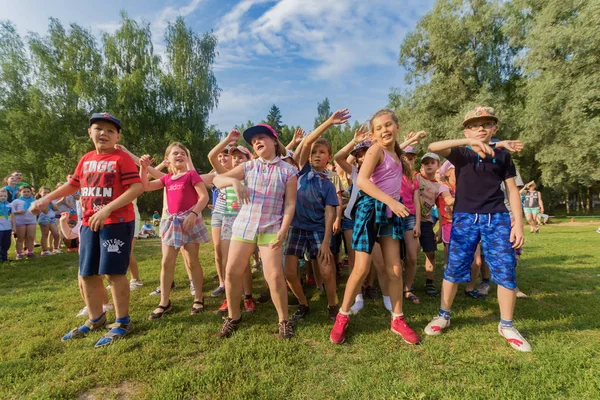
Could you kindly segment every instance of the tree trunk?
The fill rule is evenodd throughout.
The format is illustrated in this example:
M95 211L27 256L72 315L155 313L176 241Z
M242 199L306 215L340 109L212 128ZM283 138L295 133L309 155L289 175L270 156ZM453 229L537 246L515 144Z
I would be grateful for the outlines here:
M592 192L591 187L589 187L587 188L586 205L586 211L588 214L591 213L592 196Z
M568 192L567 191L565 199L566 211L566 212L568 216L571 212L571 200Z

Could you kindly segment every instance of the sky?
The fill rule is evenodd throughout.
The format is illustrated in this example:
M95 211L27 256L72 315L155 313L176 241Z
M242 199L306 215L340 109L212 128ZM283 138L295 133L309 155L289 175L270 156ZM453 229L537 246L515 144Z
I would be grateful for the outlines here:
M317 113L317 104L328 97L332 110L349 108L353 121L365 122L369 116L388 104L388 95L392 87L405 87L404 70L398 64L399 49L405 35L415 28L417 22L433 6L434 0L171 0L164 1L148 0L61 0L0 0L0 19L8 19L15 23L20 34L25 37L28 32L46 33L49 17L55 17L65 25L76 23L99 35L103 32L112 32L119 26L120 10L126 11L131 19L150 22L155 48L158 53L164 50L163 34L168 22L183 16L187 25L200 34L212 30L218 39L218 55L214 68L218 85L221 89L218 108L211 113L209 122L223 131L250 120L256 123L264 119L273 104L279 107L285 124L311 129Z

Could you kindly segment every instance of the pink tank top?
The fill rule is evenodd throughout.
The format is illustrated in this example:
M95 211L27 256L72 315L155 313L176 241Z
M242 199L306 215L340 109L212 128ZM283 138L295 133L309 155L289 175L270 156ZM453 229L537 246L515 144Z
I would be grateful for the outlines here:
M371 175L370 180L381 190L396 200L399 200L401 196L401 191L403 172L402 163L396 163L394 159L384 150L384 161L376 167ZM388 217L391 217L391 211L388 206L387 211Z

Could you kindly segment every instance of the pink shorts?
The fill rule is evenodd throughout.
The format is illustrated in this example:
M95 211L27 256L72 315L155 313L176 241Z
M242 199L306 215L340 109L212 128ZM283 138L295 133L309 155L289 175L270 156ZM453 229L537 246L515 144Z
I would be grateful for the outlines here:
M447 244L451 243L450 242L450 237L452 225L452 223L446 223L448 224L443 224L441 228L442 228L442 241Z

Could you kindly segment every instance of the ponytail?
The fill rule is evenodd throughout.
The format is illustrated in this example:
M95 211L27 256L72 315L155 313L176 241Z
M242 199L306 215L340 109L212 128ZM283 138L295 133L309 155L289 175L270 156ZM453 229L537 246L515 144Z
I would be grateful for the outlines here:
M404 151L401 149L399 144L396 140L394 147L395 152L399 160L401 161L403 170L403 175L410 179L412 182L412 168L406 159Z

